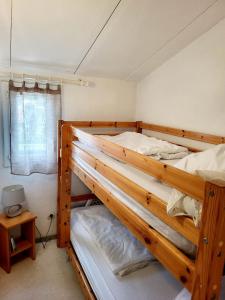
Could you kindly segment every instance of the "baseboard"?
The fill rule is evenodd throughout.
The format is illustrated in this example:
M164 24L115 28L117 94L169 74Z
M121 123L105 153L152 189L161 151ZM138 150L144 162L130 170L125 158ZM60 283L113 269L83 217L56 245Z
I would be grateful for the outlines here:
M50 235L46 237L40 237L35 239L36 244L37 243L41 243L51 240L58 238L57 237L56 233L55 235Z

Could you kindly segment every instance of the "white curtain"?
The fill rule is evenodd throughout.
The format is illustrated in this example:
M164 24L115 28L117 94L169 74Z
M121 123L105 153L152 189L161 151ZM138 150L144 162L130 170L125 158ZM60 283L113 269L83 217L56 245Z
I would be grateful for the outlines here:
M25 87L25 82L21 88L15 88L11 82L10 93L10 129L11 133L10 138L10 161L12 174L21 175L29 175L32 173L40 173L49 174L57 172L57 122L60 118L61 114L61 96L60 87L55 91L49 89L49 86L44 89L39 88L37 84L32 88Z
M10 117L9 112L9 94L8 83L4 82L1 82L0 87L0 92L1 102L0 100L1 108L1 114L0 118L2 121L1 125L3 129L2 132L2 147L0 153L2 150L2 163L3 167L10 167L10 134L9 121Z

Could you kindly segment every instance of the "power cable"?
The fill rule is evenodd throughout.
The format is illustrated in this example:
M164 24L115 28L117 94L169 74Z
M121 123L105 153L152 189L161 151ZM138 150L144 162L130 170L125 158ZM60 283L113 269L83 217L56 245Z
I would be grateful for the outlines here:
M12 37L13 21L13 0L11 0L10 7L10 40L9 47L10 63L10 71L12 67Z
M84 55L80 62L76 68L74 72L74 76L75 75L83 62L86 58L90 51L93 47L97 40L108 23L122 0L119 0L111 13L103 25L101 29L88 49Z

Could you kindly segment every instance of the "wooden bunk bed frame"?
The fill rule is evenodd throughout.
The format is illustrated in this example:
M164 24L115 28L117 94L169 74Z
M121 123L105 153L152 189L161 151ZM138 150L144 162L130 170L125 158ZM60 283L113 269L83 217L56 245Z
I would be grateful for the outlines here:
M96 299L70 242L70 213L71 203L96 197L100 199L111 211L175 277L191 292L193 300L212 300L219 299L220 290L225 258L225 183L209 182L198 176L187 173L174 167L122 147L95 135L86 132L78 128L131 128L137 132L141 133L143 129L154 131L207 143L216 144L225 143L225 137L178 129L140 122L99 122L59 121L59 131L58 198L58 214L57 225L58 235L57 239L58 247L65 247L73 266L78 274L81 284L87 299ZM73 144L74 139L96 147L100 150L136 167L146 173L192 197L202 203L202 216L199 228L195 227L193 221L186 217L169 217L166 212L166 204L159 198L103 163L78 146ZM161 220L197 246L197 254L195 260L189 258L159 233L118 200L99 182L79 165L76 160L79 157L93 167L101 174L146 208ZM91 194L71 196L71 172L75 173L90 190Z

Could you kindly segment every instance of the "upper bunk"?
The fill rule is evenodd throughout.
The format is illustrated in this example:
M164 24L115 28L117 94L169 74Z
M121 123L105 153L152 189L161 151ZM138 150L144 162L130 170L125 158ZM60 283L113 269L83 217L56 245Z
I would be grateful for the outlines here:
M201 267L198 257L202 255L205 271L209 273L208 267L209 263L205 251L211 252L211 250L204 249L207 242L215 246L214 239L216 227L223 219L220 208L222 207L225 194L223 184L209 182L198 176L183 171L164 161L158 161L150 157L120 146L98 135L99 132L86 132L91 128L108 128L100 134L116 135L123 129L129 129L140 133L143 130L150 130L212 144L224 143L224 137L216 136L171 128L139 122L62 122L62 131L63 137L61 147L61 154L60 169L65 168L64 177L59 179L65 183L64 187L70 191L70 187L68 183L69 170L73 171L85 184L130 230L154 255L168 269L173 273L176 278L184 284L189 290L193 290L194 277ZM197 228L192 220L184 216L172 217L167 214L166 207L166 201L156 193L155 194L125 173L119 171L107 161L89 149L94 149L102 153L105 157L110 156L123 162L125 166L137 169L152 179L153 177L167 188L173 188L197 200L203 207L201 226ZM148 222L127 205L123 203L103 184L103 180L97 177L81 164L80 159L82 161L120 189L130 197L134 199L147 210L185 238L199 248L195 261L191 259L166 238L161 233L150 226ZM70 207L70 196L64 198L64 207ZM61 221L68 221L68 215L66 211L61 217ZM221 240L225 229L222 224L221 232L216 234ZM61 235L61 244L66 243L67 235ZM217 246L217 251L224 250L224 243ZM191 151L199 151L196 148L190 147ZM213 205L211 199L215 199Z

